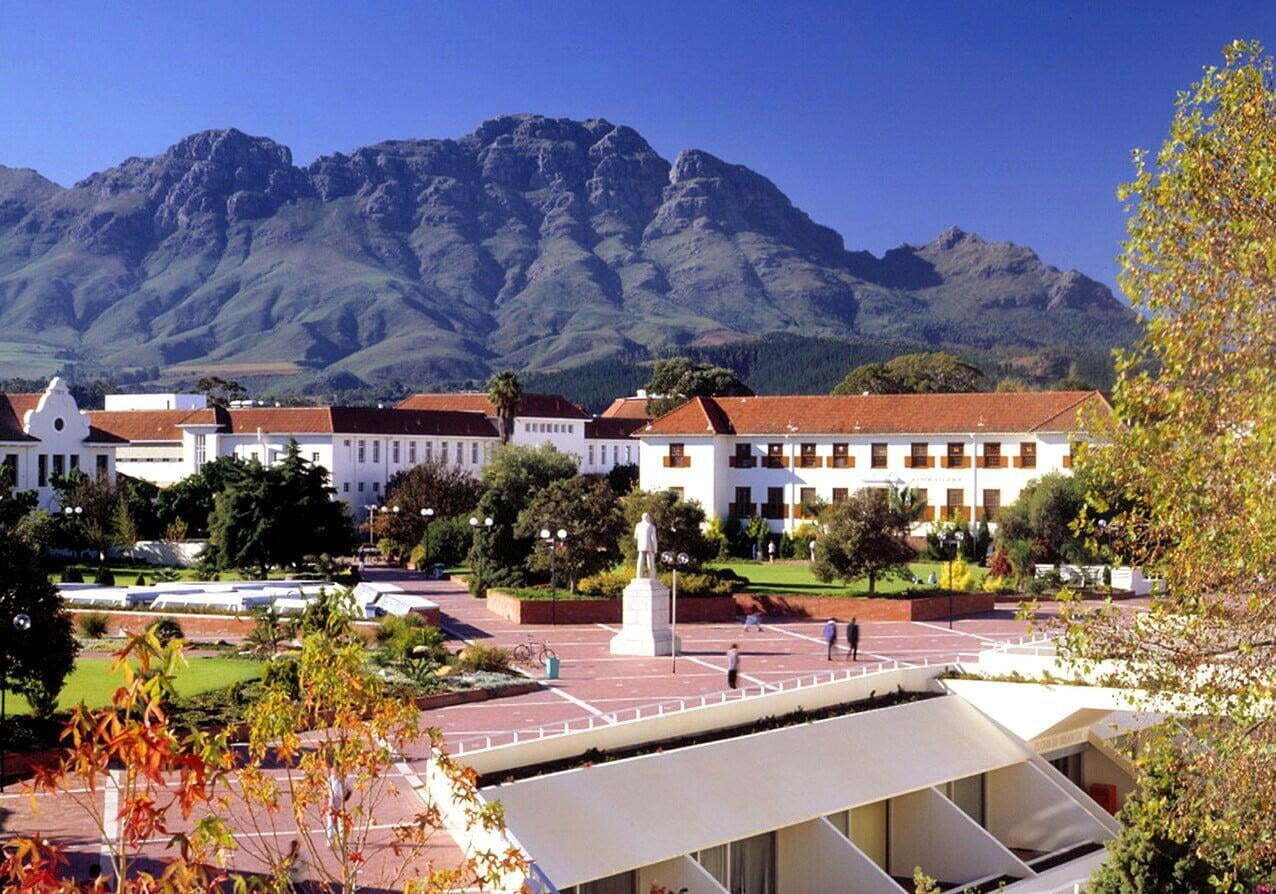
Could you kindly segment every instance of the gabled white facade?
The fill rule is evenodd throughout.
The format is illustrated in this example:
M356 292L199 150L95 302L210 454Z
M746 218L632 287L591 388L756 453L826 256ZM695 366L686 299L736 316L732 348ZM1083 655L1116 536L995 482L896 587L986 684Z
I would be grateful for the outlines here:
M62 379L55 376L42 394L3 395L7 430L0 430L0 462L11 467L16 491L36 490L41 508L57 510L56 495L51 485L54 477L78 469L89 475L102 475L114 481L116 444L92 431L88 415L82 412Z

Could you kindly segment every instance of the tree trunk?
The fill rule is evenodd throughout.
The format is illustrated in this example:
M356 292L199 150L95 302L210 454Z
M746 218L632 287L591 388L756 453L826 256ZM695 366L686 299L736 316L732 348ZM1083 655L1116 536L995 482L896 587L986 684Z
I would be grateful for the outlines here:
M869 595L871 596L875 594L875 580L876 572L869 572L868 577L869 588L868 589Z

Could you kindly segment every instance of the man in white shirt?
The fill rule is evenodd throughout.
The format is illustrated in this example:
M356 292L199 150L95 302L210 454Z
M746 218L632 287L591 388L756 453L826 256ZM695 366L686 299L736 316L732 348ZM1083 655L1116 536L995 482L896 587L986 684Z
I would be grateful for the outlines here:
M834 618L828 618L823 628L822 635L827 647L827 659L831 661L833 656L833 652L837 637L837 626Z

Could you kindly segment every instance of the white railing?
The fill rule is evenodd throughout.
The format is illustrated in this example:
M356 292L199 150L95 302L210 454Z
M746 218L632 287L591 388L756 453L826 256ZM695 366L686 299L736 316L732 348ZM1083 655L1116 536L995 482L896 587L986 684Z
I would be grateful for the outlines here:
M1002 641L981 651L994 652L1008 652L1012 651L1038 655L1055 655L1055 635L1037 634L1011 640Z
M708 693L698 696L673 698L601 714L591 714L541 726L508 731L460 741L450 746L451 755L458 756L495 747L548 738L692 710L784 692L824 685L894 671L899 669L955 664L952 659L926 659L913 660L893 659L859 667L808 674L775 682Z

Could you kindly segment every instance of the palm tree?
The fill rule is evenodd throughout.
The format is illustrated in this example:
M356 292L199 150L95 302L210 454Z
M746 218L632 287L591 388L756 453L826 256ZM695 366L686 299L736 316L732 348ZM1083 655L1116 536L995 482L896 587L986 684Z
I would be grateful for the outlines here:
M501 443L508 443L514 430L514 420L519 402L523 394L521 384L515 372L503 371L493 375L488 383L487 397L495 410L500 424Z

